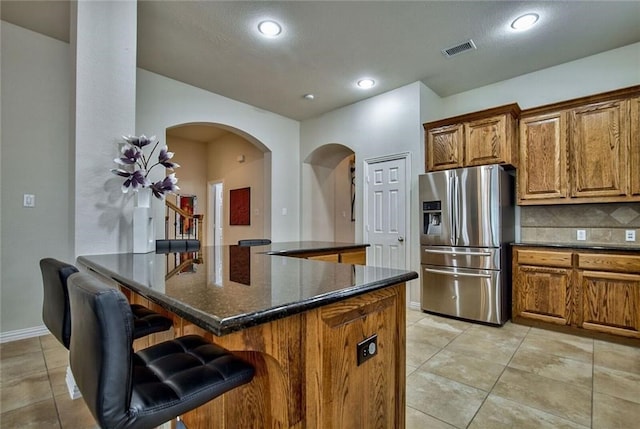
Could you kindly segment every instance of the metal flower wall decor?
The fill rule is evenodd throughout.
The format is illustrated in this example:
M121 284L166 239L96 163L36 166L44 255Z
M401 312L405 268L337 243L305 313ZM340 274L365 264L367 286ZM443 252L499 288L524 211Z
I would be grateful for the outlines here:
M126 143L122 148L120 157L113 160L118 164L120 168L111 169L111 172L119 176L126 178L122 186L122 190L125 194L131 189L136 193L139 189L149 187L156 198L163 199L166 193L175 193L180 189L176 184L178 180L173 172L162 180L152 183L147 177L151 170L155 167L160 165L172 171L180 165L170 161L175 153L169 151L166 145L161 148L157 158L157 162L151 164L151 159L159 144L155 136L147 138L144 134L140 136L132 136L122 137ZM143 152L143 148L156 142L148 156Z

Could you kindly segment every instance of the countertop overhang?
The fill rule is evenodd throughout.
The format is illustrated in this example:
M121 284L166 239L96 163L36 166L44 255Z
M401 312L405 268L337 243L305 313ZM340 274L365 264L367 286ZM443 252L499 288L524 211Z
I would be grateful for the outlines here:
M372 291L418 278L417 272L395 269L309 260L282 255L315 251L336 251L366 247L366 244L319 242L290 242L250 247L234 246L204 247L197 252L159 254L155 253L141 254L128 253L79 256L78 265L116 282L204 329L219 336L252 326L271 321ZM175 270L183 266L183 272Z

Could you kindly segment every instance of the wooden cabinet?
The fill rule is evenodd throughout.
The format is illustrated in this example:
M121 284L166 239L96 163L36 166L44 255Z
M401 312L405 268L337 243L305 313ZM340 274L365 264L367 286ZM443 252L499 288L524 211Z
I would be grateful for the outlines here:
M578 324L582 328L631 337L640 338L640 255L621 255L593 253L577 253L576 287L579 291L579 302L581 302L581 317Z
M463 150L464 128L462 124L453 124L455 125L443 126L428 131L427 136L426 147L427 171L434 171L462 167L463 163Z
M306 357L305 398L307 402L305 427L309 429L370 428L405 428L404 389L399 387L405 384L405 363L398 349L405 349L405 322L401 307L405 305L402 294L396 289L389 288L312 311L306 315L307 328L305 346ZM375 335L377 340L376 353L371 359L358 363L357 344Z
M630 112L630 134L629 139L630 155L629 159L630 163L630 192L632 196L636 196L640 195L640 97L636 97L629 100Z
M522 200L533 201L552 198L568 198L567 173L567 138L566 127L567 117L565 112L558 112L549 114L536 115L520 119L520 160L518 178L519 198Z
M469 166L492 164L500 164L517 165L517 120L520 110L516 103L477 112L423 124L425 131L425 143L426 171L434 171Z
M640 201L640 133L639 104L640 86L625 89L522 111L519 128L519 151L521 160L518 173L518 204L554 204Z
M513 253L513 321L518 322L535 321L543 324L563 325L585 331L596 332L631 338L640 339L640 252L622 252L586 251L574 249L558 250L551 248L529 248L517 247Z
M627 194L628 183L627 176L628 137L629 129L628 102L624 100L616 100L611 102L597 103L574 109L570 113L570 135L571 197L596 197L623 196Z
M522 317L556 324L569 325L572 319L573 306L573 296L571 286L571 263L572 257L570 252L544 252L532 250L515 250L514 255L514 275L513 314Z

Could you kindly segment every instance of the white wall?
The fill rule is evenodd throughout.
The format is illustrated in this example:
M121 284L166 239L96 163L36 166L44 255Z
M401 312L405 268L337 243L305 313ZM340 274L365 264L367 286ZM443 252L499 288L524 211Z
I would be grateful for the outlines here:
M1 205L2 209L0 242L2 249L0 303L0 333L41 326L42 282L38 263L41 258L52 257L73 263L73 238L71 225L73 213L70 185L74 175L69 160L72 156L72 147L69 132L70 115L69 108L70 80L69 45L59 41L1 21L1 144L2 148L1 169ZM35 208L22 208L24 193L35 194Z
M627 46L538 71L444 98L440 118L423 118L423 122L430 120L444 118L506 104L517 102L521 110L640 84L640 42Z
M333 213L334 231L334 235L333 240L339 242L355 242L355 222L351 222L351 176L350 165L355 156L349 156L341 161L339 165L333 171L335 178L333 197L335 201L335 205Z
M356 220L355 239L360 242L363 237L363 164L365 160L386 155L408 152L419 154L422 143L421 106L422 83L417 82L330 112L320 117L301 122L301 159L305 159L320 146L331 143L338 143L348 147L356 153ZM411 156L410 210L412 214L418 211L417 190L417 177L420 172L424 172L424 159L419 156ZM314 198L314 193L311 166L302 164L302 190L303 208L312 206L305 199ZM412 232L407 238L410 252L408 269L419 271L419 248L417 244L416 234ZM409 299L413 301L419 300L416 280L415 285L411 287ZM418 231L417 216L412 215L408 231ZM312 215L303 211L303 218ZM327 236L331 236L334 231L326 231Z
M120 136L134 134L136 109L135 90L137 2L71 2L71 50L72 58L71 79L72 139L75 143L73 162L69 165L75 171L74 208L75 255L125 252L133 249L132 226L132 193L123 195L120 189L123 181L109 172L115 166L113 159L118 155ZM66 108L66 99L64 104L57 108Z
M265 166L265 154L250 142L236 134L228 133L208 144L208 161L207 182L222 181L224 189L223 196L223 244L236 244L240 239L261 238L271 238L268 228L270 212L264 212L270 209L270 194L264 184L269 180L265 175L268 170ZM250 225L230 225L230 190L250 187ZM240 155L244 157L244 161L240 162L237 159Z
M262 144L271 151L271 189L272 194L271 207L271 236L274 241L287 241L298 240L300 233L300 181L299 177L300 151L300 128L298 122L257 108L138 68L137 81L137 109L136 128L139 133L153 134L163 136L166 129L177 124L200 122L222 124L244 132L243 136L253 143ZM287 209L287 215L282 214L283 207Z

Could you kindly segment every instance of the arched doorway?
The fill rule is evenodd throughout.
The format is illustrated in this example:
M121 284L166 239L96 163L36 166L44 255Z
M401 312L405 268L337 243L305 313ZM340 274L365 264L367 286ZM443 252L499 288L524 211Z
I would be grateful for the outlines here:
M182 197L194 197L197 212L204 215L204 236L202 241L205 245L222 244L235 244L239 240L245 238L270 238L271 232L271 152L266 146L256 139L240 130L222 124L212 123L185 123L166 128L166 141L174 156L173 160L181 166L176 172L180 189L176 202ZM231 225L229 200L230 192L239 189L244 189L248 199L246 222Z
M346 242L355 242L355 227L356 223L355 200L355 153L349 147L336 143L331 143L319 147L306 157L302 166L303 180L309 185L305 188L310 191L302 194L303 213L309 214L303 218L302 233L302 239L307 240Z

